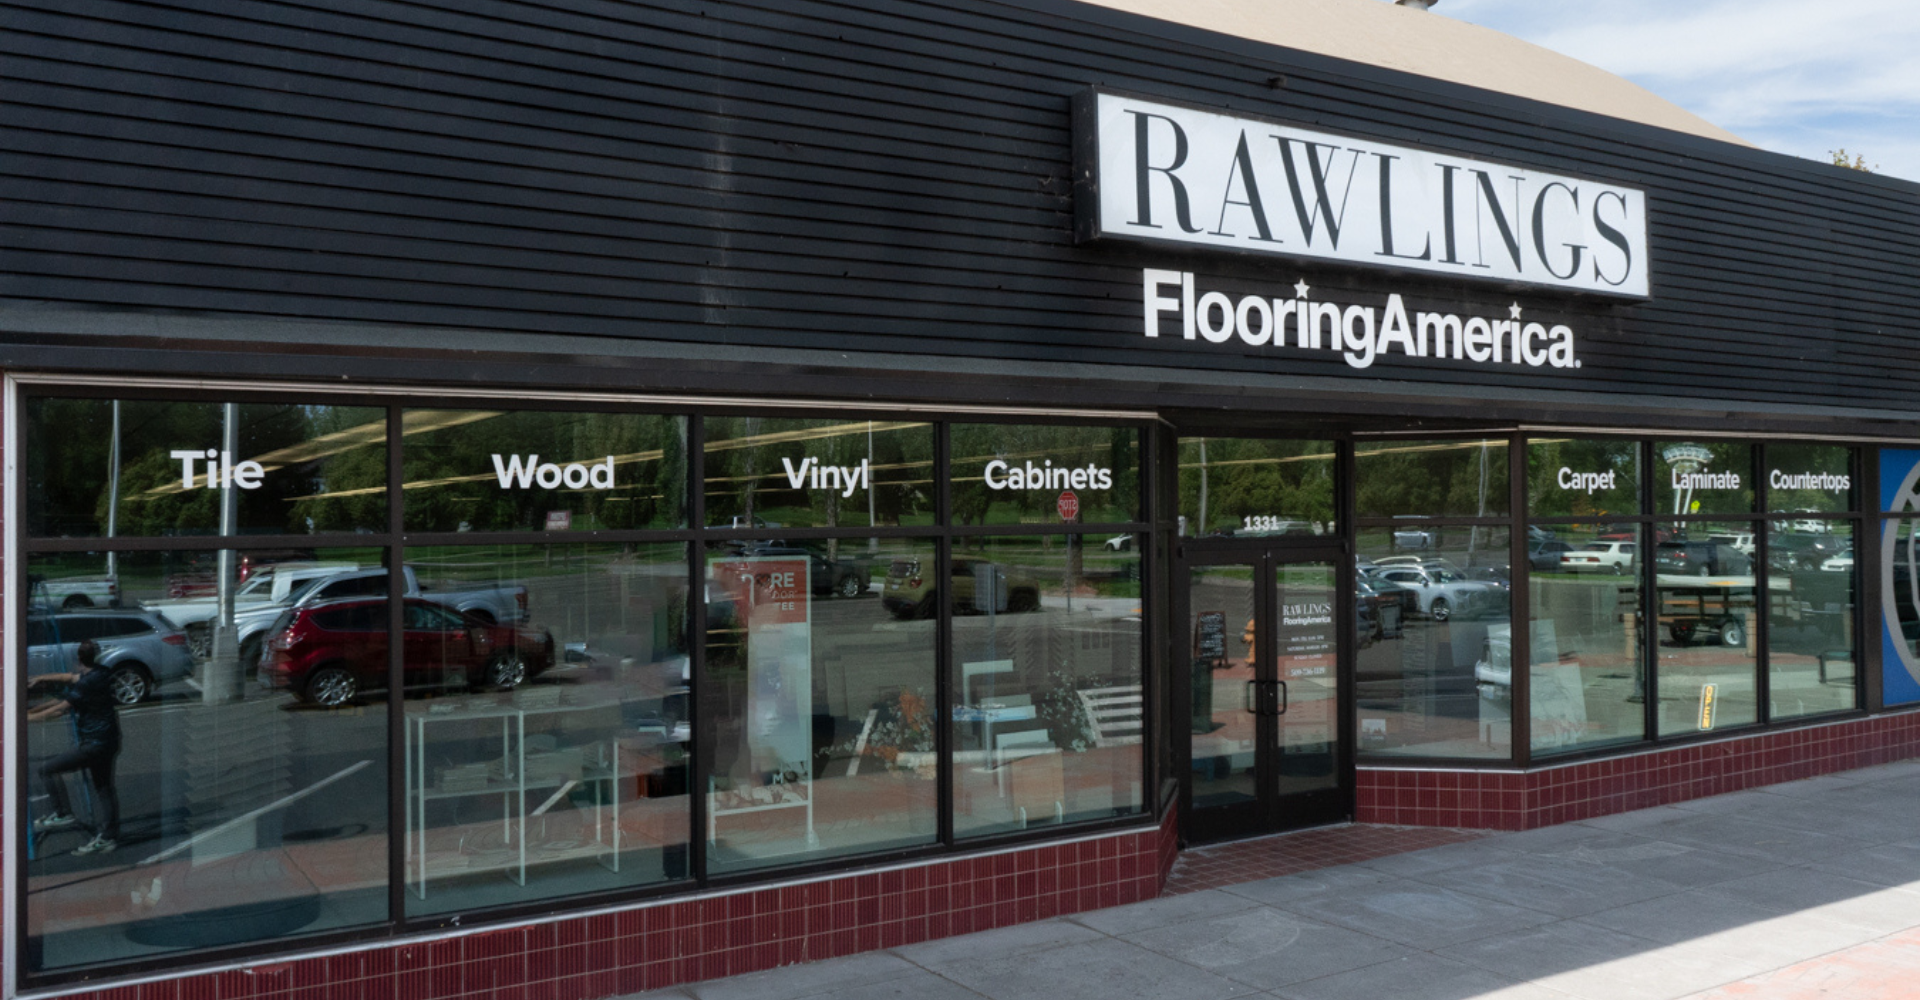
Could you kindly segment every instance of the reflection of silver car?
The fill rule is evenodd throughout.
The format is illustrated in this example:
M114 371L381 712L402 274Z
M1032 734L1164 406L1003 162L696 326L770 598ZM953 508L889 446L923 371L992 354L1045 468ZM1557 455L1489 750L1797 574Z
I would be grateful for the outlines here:
M51 673L69 673L78 671L77 648L81 641L92 638L99 647L98 665L110 671L114 697L120 705L133 705L149 697L159 684L189 676L195 663L186 636L161 614L149 611L94 611L32 616L27 624L29 677Z
M1394 547L1401 550L1423 550L1430 549L1434 543L1433 534L1428 530L1416 528L1396 529L1392 535Z
M1502 588L1492 583L1470 580L1451 570L1433 566L1413 566L1397 565L1376 571L1374 576L1414 592L1417 598L1419 611L1437 621L1446 621L1456 614L1471 616L1487 612L1497 601Z

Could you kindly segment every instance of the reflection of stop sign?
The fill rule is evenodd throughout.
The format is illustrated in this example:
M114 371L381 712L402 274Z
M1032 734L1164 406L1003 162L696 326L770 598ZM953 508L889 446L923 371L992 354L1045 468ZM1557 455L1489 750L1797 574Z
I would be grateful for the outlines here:
M1080 507L1077 495L1071 491L1065 491L1060 494L1057 500L1057 507L1059 514L1063 520L1071 521L1078 515Z

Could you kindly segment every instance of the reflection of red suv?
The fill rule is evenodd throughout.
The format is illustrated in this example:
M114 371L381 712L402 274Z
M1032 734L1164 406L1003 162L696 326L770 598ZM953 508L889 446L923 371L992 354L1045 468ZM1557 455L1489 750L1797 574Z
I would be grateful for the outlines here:
M347 704L363 690L385 687L389 645L387 600L378 598L346 600L287 610L268 630L258 681L264 687L289 689L302 700L330 707ZM406 687L463 687L470 684L508 690L547 669L553 663L554 641L545 629L493 625L425 600L407 599L404 610L404 666Z

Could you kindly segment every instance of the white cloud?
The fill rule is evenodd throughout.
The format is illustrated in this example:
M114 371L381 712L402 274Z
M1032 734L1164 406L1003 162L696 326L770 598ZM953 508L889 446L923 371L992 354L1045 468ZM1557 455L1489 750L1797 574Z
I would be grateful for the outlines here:
M1442 0L1433 12L1499 30L1614 72L1763 147L1788 154L1825 160L1828 150L1841 147L1861 153L1887 173L1920 181L1920 24L1920 1L1903 0L1712 0L1679 5L1667 0L1613 0L1607 4L1503 0Z

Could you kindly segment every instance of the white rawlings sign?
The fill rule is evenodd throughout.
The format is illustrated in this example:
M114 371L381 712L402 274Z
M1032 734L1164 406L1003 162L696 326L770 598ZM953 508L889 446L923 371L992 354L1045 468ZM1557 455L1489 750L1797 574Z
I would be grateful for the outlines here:
M1649 291L1646 196L1634 188L1094 91L1077 103L1079 234L1084 239L1117 239L1184 244L1533 285L1614 296L1645 297Z

